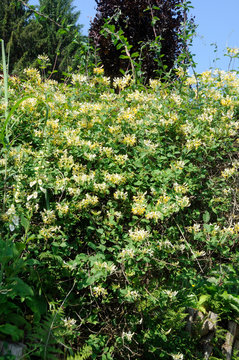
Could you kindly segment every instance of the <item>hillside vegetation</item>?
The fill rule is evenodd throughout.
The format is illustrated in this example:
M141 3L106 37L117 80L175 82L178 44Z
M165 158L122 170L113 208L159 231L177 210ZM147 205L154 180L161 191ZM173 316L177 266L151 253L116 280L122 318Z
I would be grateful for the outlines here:
M206 317L211 312L218 313L218 335L214 337L211 359L222 359L223 330L227 321L239 317L238 127L239 128L239 79L235 72L209 71L199 75L197 81L178 69L177 79L172 82L150 81L150 86L135 85L129 75L114 79L113 88L101 68L96 68L92 77L74 73L68 83L44 80L36 69L25 69L25 80L10 76L8 83L8 108L3 96L0 103L1 127L0 196L2 209L0 232L0 339L25 343L25 359L204 359L200 338L195 329L195 337L186 332L187 312L190 307L201 311ZM0 80L0 87L4 96L4 81Z

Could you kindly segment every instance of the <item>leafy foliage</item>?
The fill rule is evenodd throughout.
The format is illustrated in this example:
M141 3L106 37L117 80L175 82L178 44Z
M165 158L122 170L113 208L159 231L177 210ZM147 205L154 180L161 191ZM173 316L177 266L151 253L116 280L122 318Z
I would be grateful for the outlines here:
M2 126L0 168L0 194L2 213L0 221L1 252L0 291L0 338L27 342L27 358L43 358L118 359L135 358L160 359L203 359L198 338L191 338L185 330L187 310L190 305L206 314L210 311L220 312L221 326L228 320L238 316L238 229L238 76L233 72L205 72L197 78L186 75L183 68L177 71L178 80L172 83L151 79L147 88L135 83L129 73L121 78L114 78L112 82L118 93L111 88L109 78L105 77L102 68L95 68L91 77L81 73L71 74L71 84L59 83L50 79L42 79L37 69L29 68L24 71L26 78L9 77L9 87L0 79L1 92L7 95L0 100L0 120ZM215 347L213 356L220 356L220 348Z
M162 0L147 1L129 0L125 1L111 0L97 0L97 13L95 18L91 25L89 34L96 47L107 76L116 77L121 75L121 70L126 71L130 69L129 54L121 53L122 43L124 46L126 40L128 43L128 50L132 53L131 57L139 57L141 64L141 70L147 79L158 77L160 68L166 73L174 67L177 58L183 49L183 41L179 36L184 18L184 11L180 6L181 0L172 0L168 1ZM121 43L114 37L112 38L109 31L102 33L102 29L105 25L105 20L110 27L111 33L116 34L120 37Z
M43 17L38 17L38 23L40 26L40 30L38 42L39 42L38 49L38 54L47 54L47 55L53 68L55 63L54 69L58 70L57 78L61 80L62 73L67 71L67 69L76 69L76 65L74 58L77 52L78 45L74 40L79 39L81 26L76 24L80 14L80 12L75 12L75 8L72 4L73 0L40 0L40 4L39 8L40 12L49 17L52 21L50 21ZM56 23L61 24L60 28Z
M8 55L10 55L9 68L10 73L21 74L25 67L38 65L38 56L42 57L47 56L48 60L48 76L52 76L58 79L67 74L68 70L72 71L76 69L78 56L77 55L80 51L81 47L79 44L81 37L80 33L81 27L77 22L80 12L75 12L75 8L72 5L72 0L63 1L49 0L41 0L39 8L37 7L28 5L28 1L25 1L26 6L19 0L4 0L0 17L0 34L6 45Z
M12 0L4 0L1 2L0 23L0 33L1 39L3 39L6 45L7 51L10 56L10 72L12 72L14 65L21 61L27 48L30 44L31 38L31 33L29 30L29 23L31 19L31 13L25 8L23 4L18 1Z
M60 317L61 313L49 314L44 318L42 319L40 325L39 322L34 330L30 340L33 344L33 349L31 352L33 356L43 360L52 359L56 359L57 355L59 358L59 354L62 354L61 348L59 346L59 342L61 341L61 337L57 336L57 332L59 332L59 328L62 324Z
M92 354L92 350L91 346L85 345L82 349L77 355L73 356L71 356L67 357L67 360L85 360L89 358Z

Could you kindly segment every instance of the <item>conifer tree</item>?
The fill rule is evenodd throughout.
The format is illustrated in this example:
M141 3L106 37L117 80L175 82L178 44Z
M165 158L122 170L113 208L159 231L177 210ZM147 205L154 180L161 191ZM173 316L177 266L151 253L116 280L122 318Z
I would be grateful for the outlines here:
M27 38L23 39L23 34L24 30L29 23L31 19L31 14L22 3L16 0L1 0L0 23L0 38L4 40L5 45L10 56L9 71L11 71L19 60L21 59L24 53L24 48L30 44L26 44Z
M37 65L37 55L47 55L56 72L55 78L60 79L63 71L67 72L68 65L73 68L77 66L77 51L79 51L79 45L73 40L81 37L80 32L81 26L77 22L80 12L75 12L72 4L73 0L40 0L39 6L35 7L29 5L28 0L2 0L2 8L0 12L0 38L2 38L10 55L9 71L12 73L20 73L25 67Z
M75 8L72 4L73 0L40 0L39 11L51 19L51 22L45 17L39 17L38 21L41 26L41 35L38 42L38 52L48 56L52 64L55 64L56 68L59 72L57 77L60 78L62 72L67 72L68 65L73 68L76 66L75 61L78 46L74 39L79 38L81 26L76 23L81 12L74 12Z

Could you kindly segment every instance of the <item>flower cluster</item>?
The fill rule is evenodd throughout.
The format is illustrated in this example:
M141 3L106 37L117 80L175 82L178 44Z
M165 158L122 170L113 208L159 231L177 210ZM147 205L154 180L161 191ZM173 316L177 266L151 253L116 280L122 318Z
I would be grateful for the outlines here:
M150 235L149 232L143 229L136 229L134 230L130 229L129 231L129 235L132 240L137 242L141 242L147 239L149 236Z
M128 85L129 87L132 81L132 79L131 75L126 75L122 78L114 78L113 83L114 88L119 88L121 90L125 89Z
M238 286L235 274L238 262L238 132L239 80L236 72L206 71L197 77L188 75L184 68L179 68L174 83L170 85L157 79L149 80L149 86L131 85L133 78L129 75L113 80L113 90L107 77L103 77L103 68L95 68L92 75L72 74L68 84L47 80L43 81L37 69L25 69L25 79L21 87L16 79L9 80L9 104L16 104L20 95L25 100L17 106L6 130L9 143L1 149L0 168L2 175L1 187L2 211L0 233L10 248L2 262L7 269L3 271L3 282L15 255L20 267L26 258L27 263L20 270L34 288L34 301L28 300L24 312L31 312L36 301L43 310L47 301L64 305L63 322L68 332L72 331L71 342L80 337L74 331L79 318L83 334L79 347L85 341L94 345L96 353L104 341L110 349L117 348L122 357L129 358L138 345L148 342L151 349L150 336L156 344L160 336L167 336L167 341L176 341L183 323L185 306L200 298L204 294L210 281L210 295L222 290L219 298L222 303L225 293ZM31 297L31 289L14 281L11 289L24 289L22 298ZM178 342L174 355L166 351L167 356L183 359L181 346ZM178 323L171 340L171 324L165 331L162 326L174 323L176 318ZM6 106L1 100L0 109L3 120ZM224 281L221 287L213 288L213 281L218 285L220 277ZM205 312L216 302L212 299L205 306ZM238 54L237 50L230 50L231 57ZM105 353L101 348L96 356ZM38 61L49 61L41 56ZM100 337L94 343L96 332ZM161 355L155 347L156 357ZM71 281L75 284L70 293ZM144 353L140 350L134 357ZM222 312L227 308L223 304ZM166 342L159 341L166 347Z
M136 215L143 215L145 213L146 209L146 203L145 194L138 194L137 196L133 196L133 202L132 209L132 213Z

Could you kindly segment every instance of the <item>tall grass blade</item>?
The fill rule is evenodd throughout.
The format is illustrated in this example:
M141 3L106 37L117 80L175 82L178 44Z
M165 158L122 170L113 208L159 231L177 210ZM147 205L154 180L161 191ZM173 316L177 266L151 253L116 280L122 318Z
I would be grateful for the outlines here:
M8 114L4 122L0 135L0 141L4 147L6 146L6 142L5 142L4 138L8 136L6 136L6 131L8 123L10 120L10 119L14 112L19 106L22 102L29 98L33 98L33 96L26 96L21 99L19 99Z
M4 91L5 109L5 118L7 118L8 114L8 73L6 61L5 50L4 46L4 42L5 41L1 40L2 54L2 63L3 67L4 85Z

